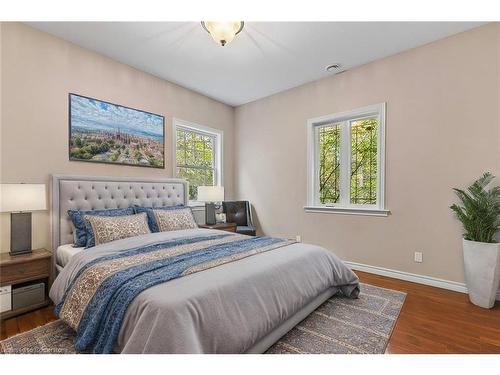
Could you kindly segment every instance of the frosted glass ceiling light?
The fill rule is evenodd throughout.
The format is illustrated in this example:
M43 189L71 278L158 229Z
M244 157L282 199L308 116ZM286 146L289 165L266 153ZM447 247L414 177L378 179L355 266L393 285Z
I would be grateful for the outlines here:
M242 21L221 22L207 21L202 21L201 24L204 29L211 35L215 42L224 46L232 41L237 34L240 33L244 26L244 22Z

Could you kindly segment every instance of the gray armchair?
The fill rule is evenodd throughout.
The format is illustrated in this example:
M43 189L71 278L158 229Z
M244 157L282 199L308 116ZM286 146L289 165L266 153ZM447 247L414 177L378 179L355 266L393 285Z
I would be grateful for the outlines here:
M223 207L223 211L226 215L226 222L237 223L236 232L241 234L255 236L256 234L256 230L252 222L250 205L248 201L226 201L222 203Z

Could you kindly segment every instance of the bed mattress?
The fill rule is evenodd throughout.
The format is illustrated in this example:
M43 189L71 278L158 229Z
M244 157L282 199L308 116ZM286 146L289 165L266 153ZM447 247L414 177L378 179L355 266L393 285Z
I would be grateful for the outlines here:
M75 247L71 244L60 245L56 250L56 257L57 265L64 267L67 265L73 256L84 250L84 247Z

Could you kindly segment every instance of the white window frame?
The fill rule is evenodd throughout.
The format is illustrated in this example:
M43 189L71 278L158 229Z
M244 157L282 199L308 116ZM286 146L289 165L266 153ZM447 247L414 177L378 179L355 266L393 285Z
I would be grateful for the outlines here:
M176 157L177 145L176 138L178 129L182 129L198 133L203 135L207 135L215 138L214 151L215 182L216 186L222 186L223 176L223 130L213 128L177 118L173 118L172 147L172 165L173 167L172 174L175 178L179 178L177 174L177 168ZM200 206L204 205L204 202L189 200L189 206Z
M378 216L386 216L391 212L385 208L385 150L386 128L385 124L386 110L386 103L380 103L349 111L332 114L307 120L307 204L304 208L306 212L314 212L369 215ZM351 180L348 173L351 167L351 122L368 117L376 117L378 122L377 143L377 203L373 205L350 204L350 186ZM339 202L334 204L321 204L319 197L319 129L324 126L339 123L341 128L340 160L341 164L340 177L340 195Z

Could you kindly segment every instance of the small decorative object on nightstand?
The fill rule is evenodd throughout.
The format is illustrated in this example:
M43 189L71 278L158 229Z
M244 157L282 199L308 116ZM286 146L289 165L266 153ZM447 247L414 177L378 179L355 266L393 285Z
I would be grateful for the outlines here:
M0 184L0 212L11 212L11 230L10 255L18 255L31 253L32 244L31 237L31 223L32 225L31 211L46 210L46 188L45 184Z
M217 213L216 216L216 223L226 223L226 217L225 213L221 212L223 213Z
M211 225L216 224L216 210L215 203L224 201L224 187L220 186L199 186L198 189L197 200L201 202L205 202L205 210L206 224Z
M50 303L48 296L48 291L51 283L52 273L52 255L50 251L43 249L37 249L26 255L11 256L7 253L0 254L0 285L2 292L2 311L0 315L0 319L2 320L12 317L46 306Z
M220 223L216 224L211 224L199 225L200 228L213 229L221 230L231 232L235 232L236 230L236 223Z

